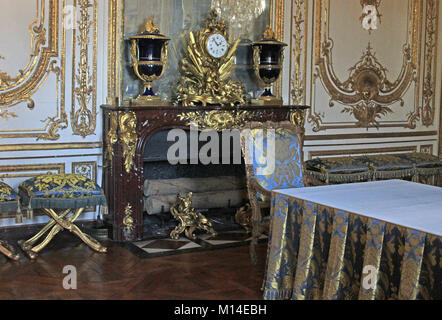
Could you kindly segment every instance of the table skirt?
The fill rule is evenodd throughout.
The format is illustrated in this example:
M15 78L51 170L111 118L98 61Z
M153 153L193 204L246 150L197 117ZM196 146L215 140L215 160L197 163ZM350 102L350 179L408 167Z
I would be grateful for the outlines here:
M264 298L268 300L289 299L303 300L308 299L362 299L366 300L379 299L442 299L442 237L325 206L272 192L272 220L270 228L268 253L264 283Z

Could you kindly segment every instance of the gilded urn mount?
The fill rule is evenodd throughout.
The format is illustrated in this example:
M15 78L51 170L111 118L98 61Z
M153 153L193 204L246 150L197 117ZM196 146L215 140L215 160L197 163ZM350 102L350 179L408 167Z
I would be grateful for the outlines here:
M131 44L130 50L132 63L135 74L139 79L143 81L145 89L144 93L139 96L133 102L136 104L142 104L147 105L151 102L157 105L160 101L160 97L156 96L152 88L153 81L162 77L165 71L167 65L168 51L168 46L169 38L161 34L159 29L153 24L153 17L146 22L145 31L139 34L129 37Z
M253 43L253 62L256 75L265 85L265 90L261 96L256 100L254 102L258 103L263 102L266 104L282 104L282 99L274 96L271 91L271 85L280 77L284 56L283 49L288 45L275 39L275 35L270 26L267 26L263 39Z

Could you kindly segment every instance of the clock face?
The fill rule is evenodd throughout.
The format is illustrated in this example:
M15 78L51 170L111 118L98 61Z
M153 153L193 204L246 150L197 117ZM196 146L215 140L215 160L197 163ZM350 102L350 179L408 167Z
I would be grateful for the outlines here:
M228 45L226 40L224 36L220 34L216 33L211 35L210 35L207 40L207 46L206 44L207 51L211 56L215 58L219 58L223 57L226 53L228 49Z

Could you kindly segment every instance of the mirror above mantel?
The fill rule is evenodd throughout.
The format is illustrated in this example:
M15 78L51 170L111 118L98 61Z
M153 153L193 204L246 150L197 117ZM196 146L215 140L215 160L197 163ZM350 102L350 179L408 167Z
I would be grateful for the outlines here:
M190 31L194 31L202 27L211 9L216 9L220 17L227 22L230 44L240 38L240 45L248 46L251 42L261 39L267 25L273 25L273 13L275 9L275 4L283 1L279 0L245 0L241 1L221 0L121 0L119 11L120 25L120 39L115 39L117 43L117 52L118 65L115 69L117 74L116 79L109 79L115 82L115 96L119 97L121 102L128 101L139 95L142 90L142 84L134 74L130 58L130 48L126 39L143 31L147 20L153 16L155 25L160 29L162 34L170 38L167 68L162 78L154 83L154 90L163 100L170 100L174 94L174 89L180 78L179 64L183 57L183 50L186 45L186 37ZM240 80L245 86L246 92L252 98L259 96L262 92L252 68L242 67L237 67L232 77L236 80ZM110 17L110 21L115 21L114 17Z

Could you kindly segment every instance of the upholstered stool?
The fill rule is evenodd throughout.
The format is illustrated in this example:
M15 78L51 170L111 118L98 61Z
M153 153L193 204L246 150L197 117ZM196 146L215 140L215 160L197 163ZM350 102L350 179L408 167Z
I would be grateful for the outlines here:
M37 254L53 239L56 234L65 229L77 235L84 243L97 252L107 252L106 248L102 246L99 242L90 236L82 232L73 222L79 217L86 207L99 206L106 208L106 199L100 187L94 182L81 175L71 174L46 174L29 179L19 185L19 196L23 208L27 208L28 212L28 217L32 218L34 209L41 209L52 219L36 235L26 241L22 240L18 242L20 246L27 254L32 259L36 258ZM47 232L47 236L37 245L33 245ZM73 213L71 217L66 216L71 212ZM104 214L108 210L103 210ZM58 214L55 210L59 210Z
M17 193L8 185L0 181L0 213L13 212L17 210L17 222L21 223L21 212ZM0 240L0 253L11 259L16 260L20 257L15 251L13 247L5 241Z
M435 185L441 185L440 177L442 173L442 162L440 158L433 155L423 153L411 152L413 153L389 154L382 154L359 156L350 156L326 158L320 158L309 160L304 163L304 173L307 178L308 185L323 184L351 183L356 182L380 180L393 179L411 179L415 182L425 183Z

